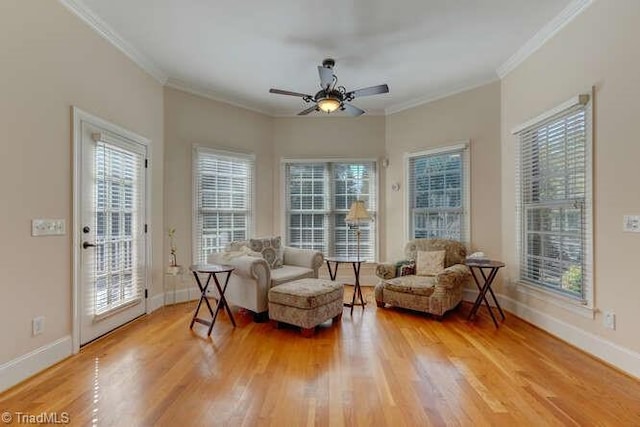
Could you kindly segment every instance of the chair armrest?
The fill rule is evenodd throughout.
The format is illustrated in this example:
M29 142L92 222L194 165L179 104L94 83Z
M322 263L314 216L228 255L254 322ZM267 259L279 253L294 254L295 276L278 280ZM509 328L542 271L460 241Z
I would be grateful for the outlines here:
M449 289L454 287L463 285L466 280L470 277L470 272L467 266L460 264L455 264L445 269L436 275L436 287L445 288Z
M234 273L240 276L256 280L260 279L262 277L266 277L268 284L270 281L270 269L267 261L263 258L246 255L241 256L230 259L225 259L222 253L216 253L209 255L208 262L212 263L228 265L235 267Z
M313 250L290 247L284 246L283 263L285 265L293 265L312 269L316 271L321 267L324 261L323 253Z
M387 280L396 277L397 269L396 264L388 263L379 263L376 268L376 276L382 279Z

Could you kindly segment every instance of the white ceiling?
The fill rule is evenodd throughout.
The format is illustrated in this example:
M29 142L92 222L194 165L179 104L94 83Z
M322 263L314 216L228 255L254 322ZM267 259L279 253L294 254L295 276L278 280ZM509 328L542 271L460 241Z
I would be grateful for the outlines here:
M317 67L328 56L336 59L335 73L340 83L349 90L385 83L389 84L390 94L355 99L352 103L372 114L382 114L400 110L497 79L497 69L544 27L571 7L571 0L330 0L316 1L292 0L60 0L71 6L104 35L162 80L168 78L167 84L272 115L292 115L305 108L303 99L267 93L271 87L312 94L319 90Z

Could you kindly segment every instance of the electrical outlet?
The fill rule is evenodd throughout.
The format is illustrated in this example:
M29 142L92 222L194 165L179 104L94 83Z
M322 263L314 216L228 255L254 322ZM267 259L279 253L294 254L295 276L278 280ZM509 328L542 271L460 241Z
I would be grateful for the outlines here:
M603 322L604 327L609 328L607 329L615 330L615 313L609 311L605 311L604 313Z
M44 332L45 320L44 316L39 316L34 318L32 322L33 336L39 335L43 333Z

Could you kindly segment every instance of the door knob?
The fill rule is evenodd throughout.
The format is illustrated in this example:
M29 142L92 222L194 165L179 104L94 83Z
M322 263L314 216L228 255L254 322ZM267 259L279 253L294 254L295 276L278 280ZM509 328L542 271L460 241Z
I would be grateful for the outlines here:
M96 245L85 241L82 245L84 249L87 249L89 247L95 247Z

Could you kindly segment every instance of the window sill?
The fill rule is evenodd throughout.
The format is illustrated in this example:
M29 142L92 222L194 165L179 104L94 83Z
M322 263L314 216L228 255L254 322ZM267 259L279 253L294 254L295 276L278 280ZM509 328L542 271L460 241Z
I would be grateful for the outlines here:
M515 282L518 292L528 296L530 296L585 318L593 320L595 316L596 309L588 305L548 290L542 289L522 281Z

